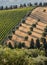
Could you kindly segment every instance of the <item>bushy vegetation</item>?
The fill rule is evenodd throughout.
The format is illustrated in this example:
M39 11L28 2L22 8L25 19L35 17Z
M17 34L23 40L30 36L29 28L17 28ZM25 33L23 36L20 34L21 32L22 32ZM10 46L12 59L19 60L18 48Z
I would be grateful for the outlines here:
M45 57L45 53L42 49L41 51L37 49L12 49L5 47L1 47L0 45L0 65L42 65L40 64L45 65L47 64L47 57Z
M4 39L7 34L8 33L9 33L12 28L18 24L28 11L32 10L34 7L24 7L26 8L22 8L10 10L4 10L0 11L0 41L1 43L2 39Z

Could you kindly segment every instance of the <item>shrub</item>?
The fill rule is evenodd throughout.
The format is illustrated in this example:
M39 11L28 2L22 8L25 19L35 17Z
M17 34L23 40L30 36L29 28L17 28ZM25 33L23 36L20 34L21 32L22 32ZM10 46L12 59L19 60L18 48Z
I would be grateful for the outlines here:
M31 31L26 32L29 34L27 35L31 35L32 34Z
M42 42L43 42L45 38L43 37L39 40Z
M19 29L18 25L16 28L17 29Z
M36 24L32 24L32 27L36 27Z
M46 32L47 32L47 27L43 30Z
M22 23L25 23L25 19L24 20L23 18Z
M46 12L46 9L44 9L43 12Z
M12 36L8 36L8 37L11 41L12 37Z
M42 33L42 36L46 37L46 33L44 33L46 32Z
M19 25L22 26L22 24Z
M15 34L15 31L13 29L12 33Z
M33 27L30 27L30 30L33 31Z
M28 36L25 36L24 40L25 39L26 42L28 40Z

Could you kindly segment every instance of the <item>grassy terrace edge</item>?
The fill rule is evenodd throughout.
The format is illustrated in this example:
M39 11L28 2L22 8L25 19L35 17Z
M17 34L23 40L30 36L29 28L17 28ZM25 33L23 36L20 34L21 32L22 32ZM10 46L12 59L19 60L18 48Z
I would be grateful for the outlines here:
M20 23L21 19L30 11L31 11L36 7L24 7L26 8L21 8L9 10L4 10L0 11L0 36L1 34L0 38L0 42L1 44L3 40L4 41L6 38L6 37L17 24Z

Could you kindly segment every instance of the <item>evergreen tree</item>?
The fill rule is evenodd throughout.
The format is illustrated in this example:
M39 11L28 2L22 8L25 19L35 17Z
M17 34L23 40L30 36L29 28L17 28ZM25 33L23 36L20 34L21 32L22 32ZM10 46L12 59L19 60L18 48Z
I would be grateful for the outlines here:
M36 46L39 50L40 46L40 42L38 38L36 41Z
M18 48L20 48L21 50L22 46L21 41L20 43L19 41Z
M9 42L8 47L12 49L13 49L13 45L12 47L11 42Z
M34 49L34 41L35 40L31 39L30 46L30 48Z

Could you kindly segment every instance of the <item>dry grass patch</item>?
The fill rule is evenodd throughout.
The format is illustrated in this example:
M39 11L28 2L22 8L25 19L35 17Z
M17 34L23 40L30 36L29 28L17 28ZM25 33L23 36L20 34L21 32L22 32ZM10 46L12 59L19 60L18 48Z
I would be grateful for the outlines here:
M38 22L38 25L45 27L47 25L42 22Z
M35 31L41 34L43 33L43 31L36 28L34 28L33 31Z
M37 25L36 24L36 28L38 28L42 30L44 30L45 27L44 27Z
M26 20L26 23L31 25L36 23L36 21L34 21L30 20L32 21Z
M20 42L24 40L24 38L19 37L15 35L13 35L12 40L15 41Z
M27 28L30 28L30 26L26 24L23 24L21 25Z
M23 37L27 36L27 34L18 30L16 30L15 34L16 34Z
M20 30L27 32L31 30L29 28L19 27L19 31Z
M40 38L42 37L42 35L35 32L32 32L32 35L37 37Z

